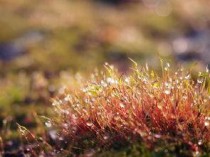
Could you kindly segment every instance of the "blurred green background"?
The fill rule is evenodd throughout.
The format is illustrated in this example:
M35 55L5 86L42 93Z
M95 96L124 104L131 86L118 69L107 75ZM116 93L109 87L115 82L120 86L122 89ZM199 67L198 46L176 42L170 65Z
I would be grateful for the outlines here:
M210 1L206 0L195 0L191 1L175 0L69 0L0 0L0 131L0 135L5 142L5 147L6 151L16 150L19 144L14 142L19 138L16 123L23 125L38 134L44 132L36 118L36 115L46 115L50 114L50 99L66 84L73 84L72 81L75 74L79 78L79 73L88 74L96 69L101 69L105 62L113 64L123 73L128 73L130 64L129 58L131 58L140 64L148 63L154 69L159 70L159 58L169 61L173 67L179 64L189 67L196 71L204 69L210 62Z

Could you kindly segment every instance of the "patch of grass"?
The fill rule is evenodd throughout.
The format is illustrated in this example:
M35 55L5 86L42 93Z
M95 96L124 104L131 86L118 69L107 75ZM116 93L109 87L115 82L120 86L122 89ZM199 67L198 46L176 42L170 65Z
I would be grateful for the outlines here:
M162 76L158 75L152 70L147 67L138 67L135 62L132 71L129 75L121 75L114 67L107 64L105 65L106 71L100 71L91 76L88 82L79 84L79 88L73 90L70 86L68 87L55 97L52 103L55 114L53 117L47 118L45 123L48 129L48 140L52 145L52 149L61 152L71 153L79 154L88 152L96 153L105 150L111 149L120 151L136 143L141 144L147 149L152 151L154 156L168 155L177 156L175 155L183 156L204 155L209 152L210 136L210 131L209 94L206 88L209 78L209 73L205 72L199 75L196 81L192 79L190 73L181 68L177 71L171 70L170 65L162 66ZM120 156L126 152L119 152Z

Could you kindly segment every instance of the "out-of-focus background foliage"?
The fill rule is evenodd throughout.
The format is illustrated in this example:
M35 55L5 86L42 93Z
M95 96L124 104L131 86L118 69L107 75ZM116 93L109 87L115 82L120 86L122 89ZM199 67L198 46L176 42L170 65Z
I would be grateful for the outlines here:
M42 134L43 130L40 126L40 122L36 119L36 115L46 115L50 114L50 98L67 82L71 82L73 74L80 78L78 73L87 74L94 71L95 68L101 69L104 63L108 62L115 65L122 73L128 72L130 63L128 57L141 64L147 63L156 70L159 70L159 59L162 58L168 61L174 66L178 64L185 65L196 71L200 70L206 67L210 62L210 1L206 0L195 0L191 1L175 0L68 0L0 0L0 128L1 132L0 134L5 142L5 151L15 151L19 146L19 136L17 132L17 123L25 126L37 134Z

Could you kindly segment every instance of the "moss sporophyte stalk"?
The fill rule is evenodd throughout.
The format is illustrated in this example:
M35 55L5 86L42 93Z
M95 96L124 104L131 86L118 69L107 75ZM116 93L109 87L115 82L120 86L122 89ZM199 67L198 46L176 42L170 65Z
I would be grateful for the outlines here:
M102 150L122 148L138 143L144 145L147 149L155 151L166 151L170 153L179 155L183 152L193 155L197 154L201 155L209 151L210 137L210 111L209 80L209 71L204 72L196 78L191 76L189 72L181 68L174 72L168 63L163 68L162 74L160 76L148 67L140 67L135 63L131 71L128 75L122 75L111 65L105 63L105 70L94 74L87 82L80 83L78 88L72 90L70 86L66 86L66 88L53 99L52 106L55 115L46 120L45 124L48 129L48 135L51 141L53 149L61 149L70 152L78 153L78 149L84 153L84 150Z

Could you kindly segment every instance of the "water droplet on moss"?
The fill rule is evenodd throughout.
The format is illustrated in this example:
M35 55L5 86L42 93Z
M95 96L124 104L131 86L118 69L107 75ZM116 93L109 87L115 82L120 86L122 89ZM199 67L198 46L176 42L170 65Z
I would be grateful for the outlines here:
M198 78L197 81L197 83L202 84L204 80L202 79L204 78Z
M68 94L64 99L64 101L68 102L72 100L70 99L72 99L70 95Z
M117 84L118 82L118 81L110 77L107 78L107 83L112 84Z
M120 116L115 116L114 119L115 120L117 121L120 120Z
M125 82L128 83L130 83L130 78L126 77L128 78L125 78Z
M62 101L60 100L54 100L52 104L52 106L58 106L62 104Z
M206 73L209 73L209 70L207 66L206 69Z
M109 136L106 135L102 138L105 140L109 139Z
M157 138L161 138L161 135L159 134L155 134L154 137Z
M119 104L121 108L125 108L125 105L122 103Z
M210 121L210 117L205 117L205 121L206 120Z
M167 95L168 95L172 92L168 89L163 92Z
M160 109L164 108L160 105L158 105L156 106Z
M94 125L93 124L92 122L87 122L86 125L90 127Z
M51 128L52 124L50 121L46 121L48 122L45 122L45 126L49 128L50 126Z
M51 130L49 131L49 135L53 140L57 139L58 136L56 131L55 130Z
M209 126L209 122L207 121L205 121L204 124L205 126Z
M187 79L187 80L191 78L191 75L189 73L186 77L185 75L185 79Z
M202 143L202 140L199 140L198 143L198 145L202 145L203 141Z
M185 95L183 97L184 100L187 100L188 97Z
M63 126L65 129L68 129L69 127L68 123L64 123Z
M108 86L106 82L102 80L101 83L101 84L103 87L107 87Z

